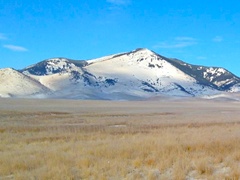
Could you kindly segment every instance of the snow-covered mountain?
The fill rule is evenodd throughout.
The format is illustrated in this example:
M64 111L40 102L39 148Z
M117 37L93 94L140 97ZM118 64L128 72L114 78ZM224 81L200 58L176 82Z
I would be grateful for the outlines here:
M208 97L224 92L239 92L240 88L240 78L223 68L192 65L176 59L167 58L147 49L137 49L130 52L112 55L96 59L84 61L79 61L62 58L55 58L46 60L18 71L11 70L13 73L8 73L9 79L13 78L15 81L0 81L0 96L5 97L14 96L18 97L38 94L38 97L59 98L94 99L129 100L146 99L164 95L170 96L193 97L202 97L200 96ZM19 84L26 84L25 80L32 85L26 86L19 86ZM0 79L4 78L1 72ZM0 72L5 71L3 68Z
M51 91L43 85L34 79L15 70L11 68L7 68L3 69L0 69L0 97L28 97L30 96L35 97L39 96L40 97L45 97L42 95L47 95L52 92Z

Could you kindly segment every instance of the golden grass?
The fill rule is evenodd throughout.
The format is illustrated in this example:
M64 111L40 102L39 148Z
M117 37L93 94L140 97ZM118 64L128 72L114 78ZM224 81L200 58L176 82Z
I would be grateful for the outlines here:
M142 120L138 114L132 114L110 113L106 114L102 113L78 113L60 112L40 112L6 111L1 110L0 115L0 179L118 179L185 179L189 178L200 179L230 179L234 180L240 178L240 125L237 121L232 123L210 121L198 122L193 123L189 120L179 123L166 123L158 121L166 118L166 122L175 118L179 118L177 113L141 113Z

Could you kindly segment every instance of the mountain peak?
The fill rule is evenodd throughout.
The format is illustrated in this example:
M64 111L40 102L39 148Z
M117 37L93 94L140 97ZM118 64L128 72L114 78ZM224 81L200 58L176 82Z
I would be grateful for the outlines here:
M2 68L4 69L0 69L0 71L5 72L6 72L17 71L12 68Z
M7 68L3 69L0 69L0 97L27 97L32 95L47 94L49 91L46 87L36 80L12 68Z
M25 74L41 75L48 75L65 72L70 72L73 70L79 71L78 70L80 66L80 68L85 65L86 65L86 62L84 61L71 60L66 58L52 58L40 62L34 65L32 65L26 68L21 71L22 72Z
M146 48L138 48L130 52L134 53L139 52L150 53L154 53L154 52Z
M138 48L133 51L111 55L95 59L85 61L73 60L65 58L53 58L45 60L19 71L10 68L0 69L0 97L10 97L43 93L50 97L85 99L102 99L121 100L119 99L131 100L142 99L154 97L161 95L182 96L200 96L232 91L240 92L240 78L232 74L228 71L222 68L200 66L189 64L183 61L169 58L162 56L146 48Z
M145 48L136 48L136 49L132 51L151 51L149 49Z

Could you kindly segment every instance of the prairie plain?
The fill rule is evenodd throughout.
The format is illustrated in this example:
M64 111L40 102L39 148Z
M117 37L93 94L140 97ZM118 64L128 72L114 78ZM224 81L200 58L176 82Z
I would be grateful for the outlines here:
M99 101L65 100L15 99L0 99L0 179L69 179L115 179L174 179L178 180L187 179L227 179L236 180L240 179L240 103L235 101L191 100L129 101Z

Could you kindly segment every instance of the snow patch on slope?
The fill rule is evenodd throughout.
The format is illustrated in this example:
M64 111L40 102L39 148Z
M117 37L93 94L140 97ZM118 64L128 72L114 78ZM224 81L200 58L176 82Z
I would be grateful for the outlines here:
M97 77L101 77L114 78L118 79L119 88L115 88L121 91L129 91L129 89L142 89L143 91L167 94L172 94L184 96L193 96L198 93L201 94L204 92L209 91L210 93L214 93L214 90L210 88L205 88L202 86L197 84L196 80L175 67L171 63L167 62L164 58L157 55L153 52L146 49L140 49L142 50L135 51L131 53L125 53L120 56L116 56L110 59L106 59L103 61L92 61L95 62L86 67L88 71L94 73Z
M226 86L231 87L236 79L232 78L231 74L222 68L213 68L191 65L179 60L166 58L155 53L147 49L137 49L130 52L117 54L86 61L76 61L63 58L55 58L49 59L28 67L22 70L22 74L16 71L19 77L14 77L14 73L11 73L17 82L13 81L12 86L15 84L21 84L22 93L13 92L17 96L24 94L35 94L41 92L45 93L47 91L53 93L47 97L58 98L87 99L133 100L150 99L161 96L188 97L201 96L206 95L211 96L219 93L215 85L220 86ZM6 94L0 96L7 96L5 91L0 89L1 94ZM21 80L25 78L30 85L22 85L27 82ZM235 91L240 86L236 86L230 90ZM4 86L8 83L3 82ZM33 88L41 88L39 90ZM14 87L9 88L14 90ZM27 86L30 87L28 91Z
M23 74L15 70L10 68L5 68L7 69L0 69L0 87L1 97L14 97L25 96L23 97L29 96L36 95L40 96L41 93L43 97L43 94L47 94L49 90L38 82Z

